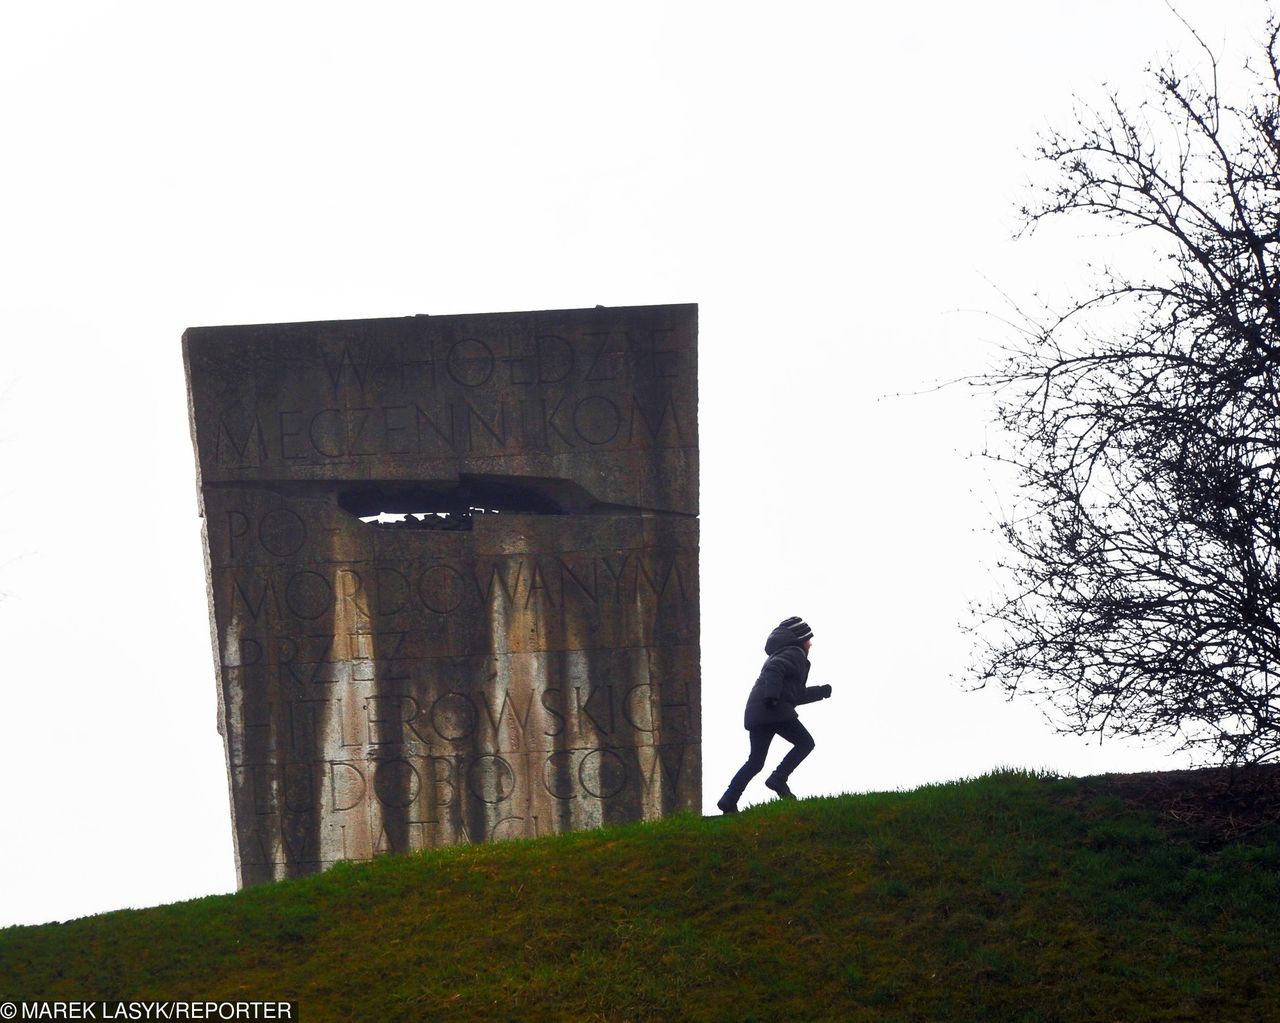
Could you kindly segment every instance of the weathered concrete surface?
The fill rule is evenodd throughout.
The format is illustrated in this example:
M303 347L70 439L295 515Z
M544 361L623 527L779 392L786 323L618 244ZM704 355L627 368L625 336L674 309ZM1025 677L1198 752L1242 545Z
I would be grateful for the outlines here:
M241 885L313 872L336 861L443 844L550 833L698 808L701 803L696 380L696 306L686 305L189 329L183 339L199 475L221 729L225 740L239 876ZM420 513L395 527L360 521L379 512Z

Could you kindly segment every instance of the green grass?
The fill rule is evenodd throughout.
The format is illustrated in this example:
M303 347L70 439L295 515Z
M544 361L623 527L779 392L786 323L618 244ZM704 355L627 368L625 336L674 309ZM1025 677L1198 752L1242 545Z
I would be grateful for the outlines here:
M1036 1021L1280 1020L1280 831L1273 826L1225 844L1106 791L1100 779L1060 780L1004 771L981 779L894 793L770 803L729 819L687 816L593 832L342 865L323 875L165 907L0 931L0 999L297 999L303 1020L713 1020Z

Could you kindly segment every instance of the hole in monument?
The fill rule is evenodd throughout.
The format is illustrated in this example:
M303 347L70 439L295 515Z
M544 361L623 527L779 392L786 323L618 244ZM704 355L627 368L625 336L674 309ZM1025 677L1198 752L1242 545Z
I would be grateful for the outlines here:
M522 484L505 479L465 479L457 483L429 483L368 485L339 493L338 505L356 516L365 524L380 528L422 530L471 530L477 516L505 514L566 514L568 510L542 487Z

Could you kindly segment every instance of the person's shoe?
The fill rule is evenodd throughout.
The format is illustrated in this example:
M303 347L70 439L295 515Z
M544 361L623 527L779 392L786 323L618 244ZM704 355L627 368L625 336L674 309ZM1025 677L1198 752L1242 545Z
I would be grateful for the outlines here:
M726 793L717 801L717 806L723 814L728 815L735 814L739 812L736 800L732 798Z
M766 786L777 794L782 799L795 799L796 797L787 784L786 780L771 775L765 782Z

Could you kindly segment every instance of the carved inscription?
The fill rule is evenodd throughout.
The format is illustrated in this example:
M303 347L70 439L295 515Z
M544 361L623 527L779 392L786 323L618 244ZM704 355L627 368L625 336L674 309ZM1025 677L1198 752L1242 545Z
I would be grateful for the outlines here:
M275 463L526 452L694 446L693 409L680 403L680 392L669 386L690 373L690 352L675 345L672 328L652 328L638 334L584 331L572 340L553 334L498 338L466 337L443 342L429 337L390 345L352 342L317 347L309 371L319 385L309 389L314 401L282 407L227 408L218 415L212 462L219 467L241 468Z
M292 568L282 572L258 567L226 571L222 576L226 599L252 622L266 617L314 620L332 612L337 604L348 604L359 614L376 621L415 610L434 615L464 614L500 602L506 609L557 609L573 603L597 609L610 605L633 609L641 599L689 601L689 582L697 568L692 555L614 553L595 556L521 557L472 561L438 560L415 563L362 564L338 567L330 572Z
M335 460L428 455L440 456L532 450L574 450L586 447L627 448L682 444L688 433L670 399L656 408L634 393L623 399L601 393L583 397L511 402L504 397L483 401L441 401L424 404L343 407L286 410L269 417L229 413L220 420L215 460L219 466L244 467L279 461Z
M221 728L225 738L240 881L245 884L310 872L335 862L452 843L534 836L665 814L701 805L697 518L696 309L673 306L192 330L183 338L202 491ZM529 480L539 497L522 511L480 515L457 529L379 530L344 508L343 493L417 494L466 493L469 479L500 495Z

